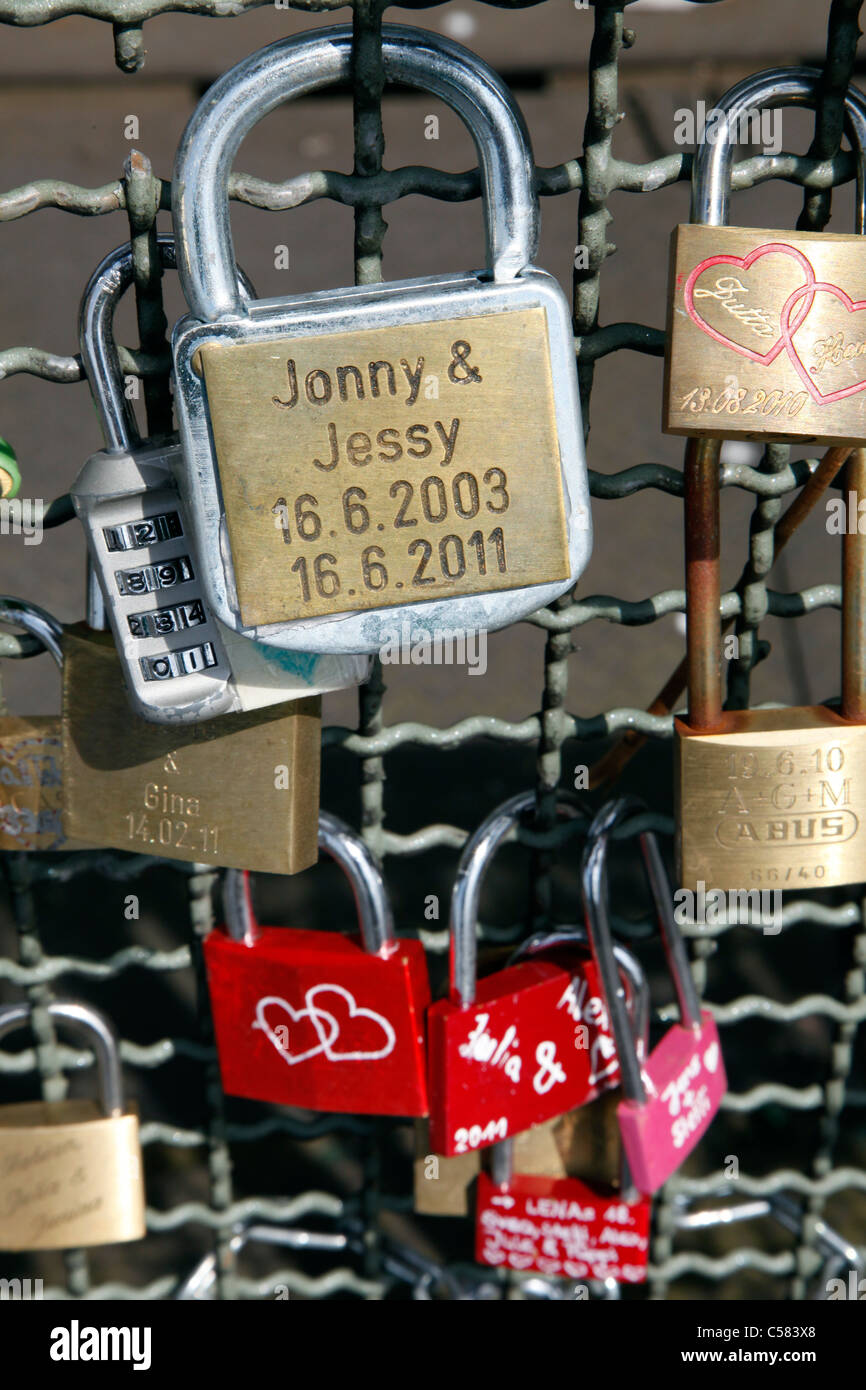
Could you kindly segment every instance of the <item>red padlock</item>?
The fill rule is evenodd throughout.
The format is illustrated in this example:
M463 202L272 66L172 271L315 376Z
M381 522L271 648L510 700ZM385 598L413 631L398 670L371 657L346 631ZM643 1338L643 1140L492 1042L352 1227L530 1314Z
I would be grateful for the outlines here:
M341 865L352 886L361 927L360 937L334 933L258 926L253 913L247 872L226 871L224 894L227 925L214 930L205 940L204 949L222 1082L227 1094L321 1111L406 1116L427 1115L424 1039L424 1019L430 996L425 953L421 942L395 939L391 910L382 876L363 840L335 816L319 814L319 845Z
M630 797L614 800L601 809L590 827L582 866L587 931L599 971L617 1043L625 1098L617 1109L625 1153L635 1183L641 1191L654 1194L673 1173L706 1132L726 1092L726 1079L716 1023L708 1010L701 1010L682 937L674 917L672 895L655 835L645 831L639 838L668 964L676 986L680 1018L642 1064L630 1035L627 1015L612 951L612 938L608 913L607 857L610 834L622 819L647 810L639 800Z
M512 830L520 814L535 804L532 792L513 797L486 819L466 844L459 863L451 910L451 996L432 1005L428 1015L430 1146L437 1153L450 1156L482 1148L581 1105L619 1083L619 1068L596 967L591 956L568 968L549 960L528 960L508 967L480 981L476 980L477 947L475 927L483 875L495 851ZM561 809L574 816L576 810L566 801Z
M491 1174L480 1173L477 1190L475 1258L478 1264L571 1279L635 1284L645 1279L649 1252L650 1198L636 1191L624 1158L620 1160L619 1187L587 1183L577 1178L513 1174L511 1139L491 1150ZM630 1003L632 1044L642 1059L645 1055L649 1018L649 992L643 972L629 952L618 953L612 971L623 984ZM584 1113L588 1119L594 1108L590 1105Z

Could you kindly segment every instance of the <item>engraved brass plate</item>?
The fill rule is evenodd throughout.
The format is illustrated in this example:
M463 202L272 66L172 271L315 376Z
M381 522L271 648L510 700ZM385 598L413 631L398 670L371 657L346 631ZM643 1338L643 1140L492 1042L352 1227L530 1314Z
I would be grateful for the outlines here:
M522 587L566 578L570 573L546 316L542 308L353 332L245 343L207 343L200 349L242 621L248 626Z
M0 1250L61 1249L109 1244L140 1239L146 1234L142 1165L137 1112L132 1107L123 1115L105 1118L95 1101L72 1100L55 1103L35 1102L0 1107Z
M862 236L684 225L676 229L672 244L664 428L669 433L721 437L862 443L866 438L866 244Z
M63 722L64 823L68 834L106 846L180 860L277 873L295 873L317 861L320 746L320 699L310 698L246 713L226 715L195 725L165 726L147 722L134 715L128 703L112 638L79 625L64 631Z
M24 717L5 716L0 719L0 850L23 851L75 850L84 847L79 843L65 838L62 824L61 723L59 716L40 716Z
M694 891L701 880L707 889L736 890L769 889L798 890L860 883L866 876L866 726L853 725L822 706L811 708L731 712L718 732L697 734L676 720L676 740L680 886Z

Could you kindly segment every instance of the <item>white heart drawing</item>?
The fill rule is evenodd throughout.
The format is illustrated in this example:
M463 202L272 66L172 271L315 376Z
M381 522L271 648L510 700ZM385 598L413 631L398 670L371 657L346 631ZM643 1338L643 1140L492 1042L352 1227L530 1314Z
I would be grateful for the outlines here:
M720 1051L718 1041L713 1041L704 1053L703 1058L704 1065L711 1074L716 1072L719 1061Z
M521 1270L529 1268L534 1264L534 1256L530 1255L524 1256L512 1251L508 1258L508 1263L516 1270Z
M305 1001L314 1025L322 1043L323 1051L329 1061L370 1061L383 1059L393 1051L396 1043L396 1033L388 1019L376 1012L358 1005L353 995L340 985L324 983L310 988L306 993ZM385 1045L375 1052L341 1052L333 1048L332 1044L338 1039L332 1035L326 1039L322 1039L317 1020L320 1012L323 1012L326 1018L333 1019L333 1015L319 1009L313 1002L316 996L323 992L331 992L341 995L348 1006L350 1018L360 1017L369 1019L382 1029L386 1039Z
M309 1007L297 1011L285 1000L276 996L267 996L260 999L256 1007L256 1017L252 1026L261 1029L282 1058L286 1061L290 1067L327 1051L327 1046L337 1038L339 1031L338 1021L332 1016L324 1011L311 1011ZM318 1039L317 1045L299 1054L293 1054L280 1041L275 1030L269 1025L265 1016L265 1010L270 1006L276 1006L289 1015L290 1019L295 1023L307 1017L312 1022ZM319 1019L319 1012L329 1023L329 1036L324 1038Z

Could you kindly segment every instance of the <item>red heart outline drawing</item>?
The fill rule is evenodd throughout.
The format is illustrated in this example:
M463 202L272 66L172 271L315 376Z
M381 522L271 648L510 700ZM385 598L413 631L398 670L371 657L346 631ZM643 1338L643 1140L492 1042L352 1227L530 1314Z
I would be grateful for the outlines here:
M833 392L823 393L815 384L812 377L802 361L793 340L793 336L802 325L806 316L799 315L796 323L790 324L791 310L798 297L804 294L809 295L808 313L812 307L816 293L829 293L841 301L849 313L866 310L866 300L854 301L839 287L828 282L815 282L810 286L802 287L791 294L783 307L781 318L782 336L791 362L815 402L820 405L831 403L866 390L866 379Z
M772 348L762 354L741 345L712 327L701 316L694 303L694 287L701 273L717 265L730 265L747 271L755 261L769 254L782 254L793 258L801 265L807 276L804 284L797 289L796 294L809 296L800 313L797 322L790 331L795 332L809 314L812 302L811 291L816 282L813 266L799 249L786 243L775 242L762 244L743 257L721 254L706 258L691 271L684 287L684 302L687 313L698 328L716 341L759 365L771 365L786 346L786 340L782 331Z

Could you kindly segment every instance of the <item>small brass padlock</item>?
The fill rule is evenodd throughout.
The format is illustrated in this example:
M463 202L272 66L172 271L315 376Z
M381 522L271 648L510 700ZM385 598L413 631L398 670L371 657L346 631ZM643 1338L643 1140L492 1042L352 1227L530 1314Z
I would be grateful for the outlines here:
M349 78L354 60L351 28L326 29L273 44L226 72L202 99L180 142L173 180L173 213L179 273L191 314L178 324L173 337L179 423L187 466L180 480L199 536L212 607L226 627L278 647L325 652L371 652L458 631L501 628L547 603L573 585L590 556L591 523L570 310L555 279L532 264L539 224L529 139L522 116L498 76L474 54L444 39L409 27L384 25L381 49L384 77L436 94L466 121L478 152L487 230L486 269L246 303L237 291L226 188L232 162L243 136L281 102Z
M414 1121L415 1154L413 1168L414 1209L418 1214L465 1216L470 1212L470 1189L480 1170L480 1152L476 1150L449 1157L432 1152L429 1137L429 1119L419 1118Z
M864 877L864 819L866 815L866 686L862 621L866 572L864 537L844 534L841 712L822 706L794 709L723 711L721 691L719 442L701 437L688 443L685 465L686 583L689 692L688 718L675 722L678 881L684 888L745 892L763 888L827 887L858 882ZM715 145L711 156L704 147L695 161L693 206L717 218L725 212L732 125L748 103L814 102L816 77L808 72L784 69L741 83L720 100L727 115L728 139ZM866 407L866 395L853 393L831 409L832 427L813 425L798 414L786 437L803 427L813 439L863 438L866 429L859 415ZM866 150L866 102L850 88L846 102L853 140L862 164ZM848 506L857 517L857 497L866 496L866 454L856 449L847 464ZM743 434L728 425L741 417L726 410L716 413L716 429L700 411L692 417L691 432ZM822 255L841 242L850 259L853 241L861 258L865 244L860 237L820 237ZM673 382L684 338L674 332L669 373ZM718 237L717 251L725 251L727 229L716 227L690 229ZM862 179L857 230L866 229ZM682 293L682 274L678 269L674 298ZM680 313L675 309L672 323L682 326Z
M63 793L61 720L59 715L19 717L0 714L0 851L30 851L73 850L84 846L66 838L62 822ZM62 625L43 610L17 599L5 596L0 602L0 621L23 627L40 640L58 663L62 664Z
M45 1008L56 1022L83 1033L95 1052L100 1081L101 1102L89 1100L42 1101L0 1106L0 1249L11 1251L64 1249L140 1240L146 1232L142 1163L138 1116L134 1107L124 1107L120 1061L116 1036L107 1018L88 1006L70 1002L51 1002ZM31 1010L26 1004L0 1008L0 1038L28 1022Z
M700 145L694 158L691 223L677 227L672 244L664 428L669 433L710 437L838 443L866 443L866 338L863 333L866 199L863 164L866 153L866 100L853 86L847 90L846 109L851 140L859 159L857 234L794 232L726 226L733 150L740 121L747 121L761 108L816 103L823 79L818 69L786 68L765 71L734 86L717 104L726 115L714 141Z
M174 859L275 873L296 873L317 860L321 703L317 697L181 726L156 725L137 717L129 707L112 636L78 624L65 630L63 681L63 744L64 822L66 834L107 846Z

